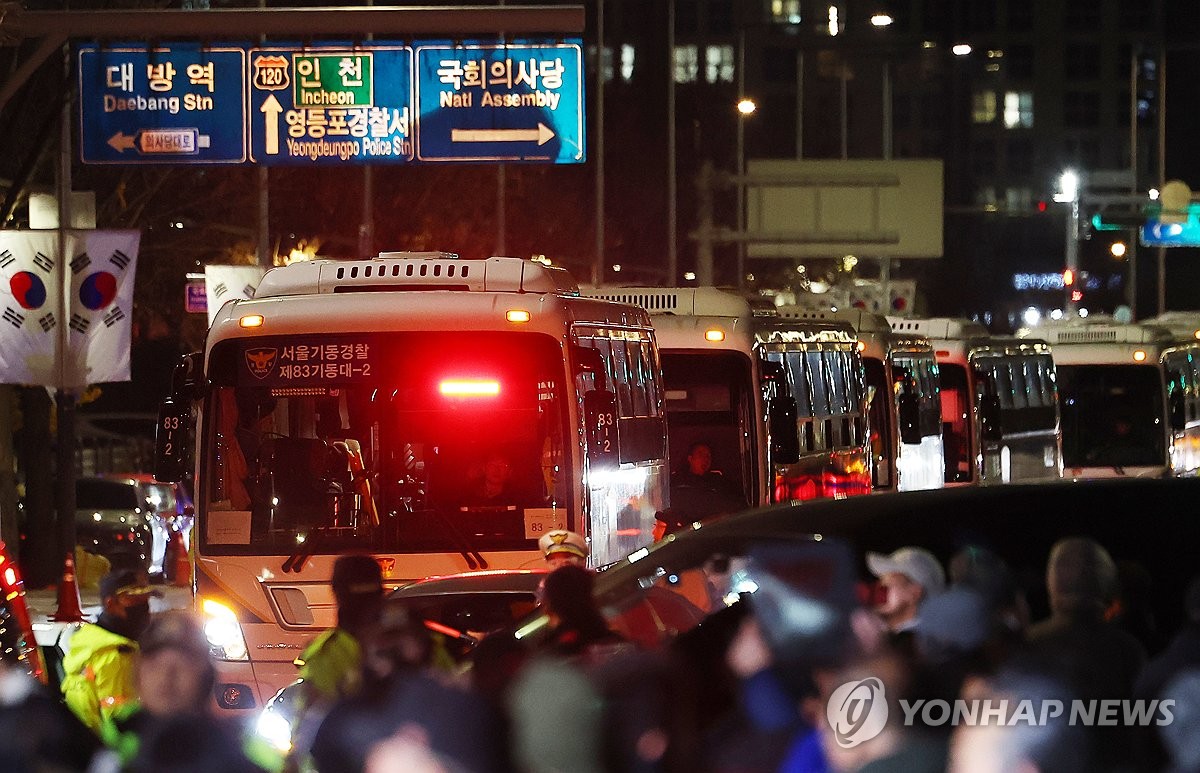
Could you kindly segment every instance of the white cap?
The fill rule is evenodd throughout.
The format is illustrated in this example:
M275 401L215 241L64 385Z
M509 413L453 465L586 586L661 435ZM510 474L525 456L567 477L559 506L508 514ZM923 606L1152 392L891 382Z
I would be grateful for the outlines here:
M548 559L554 554L565 554L585 560L588 558L589 551L586 542L582 536L575 532L567 530L553 530L543 535L539 540L539 547L544 557Z
M903 547L888 555L870 552L866 556L866 563L872 574L877 577L890 573L898 573L924 588L928 596L942 592L945 587L945 573L940 563L932 553L920 547Z

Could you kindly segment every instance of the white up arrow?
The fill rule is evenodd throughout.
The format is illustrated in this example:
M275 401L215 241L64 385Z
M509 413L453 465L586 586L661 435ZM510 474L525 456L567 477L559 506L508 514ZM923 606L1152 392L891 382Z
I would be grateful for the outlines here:
M278 117L283 109L279 102L273 94L268 94L259 110L265 115L265 137L264 150L267 155L274 155L279 153L279 136Z

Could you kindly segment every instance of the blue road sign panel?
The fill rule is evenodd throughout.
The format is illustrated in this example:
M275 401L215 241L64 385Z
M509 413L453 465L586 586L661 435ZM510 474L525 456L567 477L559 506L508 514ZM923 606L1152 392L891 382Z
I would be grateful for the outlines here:
M243 163L247 160L245 136L246 84L246 49L239 47L207 47L187 43L152 49L134 44L100 47L83 45L79 50L79 82L81 157L85 163Z
M1185 222L1177 223L1164 223L1155 218L1149 218L1141 230L1140 241L1143 246L1158 247L1195 247L1200 246L1200 218L1194 213L1189 212Z
M510 161L567 164L585 161L582 57L580 43L536 43L517 41L505 44L416 45L418 111L417 160L424 162L465 161Z
M399 44L375 43L361 45L279 46L251 49L249 56L250 77L249 118L250 160L263 165L333 165L351 163L403 163L413 160L415 131L412 100L412 48Z

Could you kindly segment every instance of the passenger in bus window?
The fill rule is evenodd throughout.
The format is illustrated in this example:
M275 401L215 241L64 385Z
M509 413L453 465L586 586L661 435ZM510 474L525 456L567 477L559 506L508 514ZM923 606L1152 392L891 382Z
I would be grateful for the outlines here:
M511 464L507 456L498 451L493 451L487 456L482 469L482 474L473 482L467 499L471 504L486 505L497 505L508 504L516 497L513 489Z
M711 446L702 440L690 444L683 468L673 474L671 481L671 499L673 509L683 517L695 521L739 511L745 508L745 503L740 487L712 467L713 458Z
M1104 437L1085 457L1090 464L1102 465L1123 466L1153 465L1161 463L1161 455L1155 448L1156 443L1139 425L1131 415L1121 412L1114 415Z
M685 465L675 477L673 481L674 486L698 488L721 493L732 493L735 487L721 472L713 469L713 456L711 446L707 443L698 440L689 446Z

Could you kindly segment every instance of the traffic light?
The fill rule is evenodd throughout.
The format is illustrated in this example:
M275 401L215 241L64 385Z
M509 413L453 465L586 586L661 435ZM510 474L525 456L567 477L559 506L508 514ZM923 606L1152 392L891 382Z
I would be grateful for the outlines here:
M1075 281L1075 272L1071 269L1064 270L1062 275L1063 285L1068 287L1073 285Z

